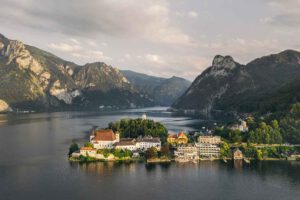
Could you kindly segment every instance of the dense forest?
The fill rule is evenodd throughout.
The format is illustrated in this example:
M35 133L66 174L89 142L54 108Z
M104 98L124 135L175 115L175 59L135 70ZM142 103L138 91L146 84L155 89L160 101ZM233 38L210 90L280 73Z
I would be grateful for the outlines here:
M300 103L296 103L291 106L285 111L276 112L271 114L265 115L263 118L259 113L252 117L247 118L247 123L249 127L249 131L246 132L242 132L238 130L232 130L228 128L216 128L215 134L220 136L230 143L239 143L244 142L262 144L280 144L285 143L296 144L300 144Z
M139 136L143 136L147 135L155 137L160 137L163 143L165 142L168 134L168 131L166 127L160 123L155 121L146 119L147 120L139 119L122 119L119 121L109 123L108 128L109 128L116 132L117 130L120 134L120 138L136 138Z

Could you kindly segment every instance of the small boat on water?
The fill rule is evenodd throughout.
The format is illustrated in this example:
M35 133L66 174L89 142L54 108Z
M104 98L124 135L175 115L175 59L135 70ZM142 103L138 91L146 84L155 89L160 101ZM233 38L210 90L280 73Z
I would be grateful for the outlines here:
M224 161L222 162L227 163L227 160L225 159L222 160Z
M242 159L246 162L244 163L250 164L250 160L246 158Z

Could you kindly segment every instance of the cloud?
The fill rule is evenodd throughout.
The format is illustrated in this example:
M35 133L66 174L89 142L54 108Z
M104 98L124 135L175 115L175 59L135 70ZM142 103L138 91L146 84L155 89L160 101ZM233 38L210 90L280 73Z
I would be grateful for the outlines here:
M175 14L176 16L183 17L197 18L198 17L198 13L196 11L192 11L192 10L187 12L181 11L176 11Z
M214 41L210 43L203 44L203 48L205 48L210 52L215 52L215 54L230 55L234 57L239 59L238 62L242 62L244 63L249 62L250 59L253 59L261 56L280 51L282 51L283 46L279 42L278 40L274 39L265 39L261 40L255 39L248 39L237 37L238 38L226 39L220 39L216 41Z
M298 0L284 0L286 1L278 0L265 0L270 9L273 11L271 16L260 19L261 24L262 23L279 26L283 26L295 28L295 27L298 28L300 24L300 1Z
M188 14L189 17L193 18L197 18L198 17L198 13L194 11L189 11Z
M142 38L157 42L183 45L187 45L191 43L191 38L178 27L170 23L170 6L168 0L129 0L125 1L109 0L95 0L87 2L82 0L72 0L72 4L69 0L44 0L42 4L39 0L2 0L0 10L0 19L16 24L37 29L42 29L53 32L61 32L62 34L86 37L104 35L119 37Z
M73 52L71 55L77 58L83 59L88 61L89 62L105 61L105 62L113 60L111 59L113 58L103 55L105 54L101 51L84 51L83 53L81 52Z
M166 62L161 56L154 54L147 54L146 56L145 54L145 59L150 62L156 64L165 65L166 63Z
M76 44L69 44L61 42L62 43L51 43L50 42L49 47L55 50L56 50L64 52L72 52L76 51L81 50L82 47L80 45Z
M97 49L92 49L85 46L86 44L93 47L97 47L98 46L94 43L90 43L93 41L86 41L86 43L83 43L76 39L72 38L65 41L57 43L52 42L47 46L51 49L67 53L73 57L78 58L86 62L106 61L111 61L112 59L111 57L104 55L103 51L101 51L96 48Z

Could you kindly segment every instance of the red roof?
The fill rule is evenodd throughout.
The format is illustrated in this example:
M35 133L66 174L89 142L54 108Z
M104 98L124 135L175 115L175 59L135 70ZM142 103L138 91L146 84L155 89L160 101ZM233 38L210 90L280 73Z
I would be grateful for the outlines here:
M177 138L177 135L175 134L170 134L169 133L168 138Z
M180 132L178 135L178 137L186 137L185 133L184 132Z
M112 141L116 140L116 138L114 132L110 129L108 130L97 130L94 132L94 136L96 136L91 140L96 141Z
M81 147L80 150L85 150L90 151L95 150L95 151L97 150L92 147Z

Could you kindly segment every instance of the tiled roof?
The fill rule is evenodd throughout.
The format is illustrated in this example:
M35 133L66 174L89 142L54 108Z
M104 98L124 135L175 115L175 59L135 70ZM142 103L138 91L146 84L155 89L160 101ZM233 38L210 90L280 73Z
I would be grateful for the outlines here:
M95 151L97 150L92 147L81 147L80 150L84 150L89 151L95 150Z
M116 140L115 134L114 133L111 129L107 130L103 130L105 129L101 130L97 130L94 132L94 136L96 136L91 140L96 141L112 141Z
M138 142L142 142L153 143L160 143L160 138L156 137L146 136L142 138L140 138L139 137Z
M125 139L121 139L120 142L119 142L114 145L118 146L122 146L135 145L136 141L135 143L136 140L132 138L123 138Z
M177 138L177 135L175 134L170 134L169 133L168 138Z
M186 136L184 132L180 132L178 135L178 137L185 137L186 139Z

